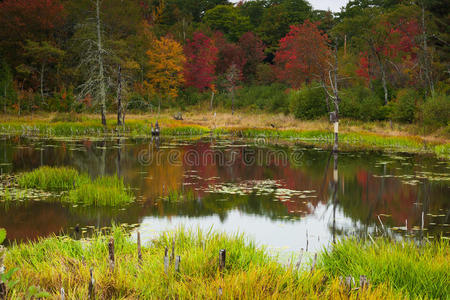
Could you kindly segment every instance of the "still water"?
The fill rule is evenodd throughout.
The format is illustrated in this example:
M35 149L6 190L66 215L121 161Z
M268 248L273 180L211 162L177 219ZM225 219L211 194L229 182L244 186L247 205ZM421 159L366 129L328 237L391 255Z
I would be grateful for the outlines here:
M277 141L235 139L231 140L211 139L162 139L158 141L147 139L92 139L71 140L43 139L15 136L3 136L0 140L0 171L3 176L28 171L43 165L56 166L71 166L93 177L117 174L132 188L137 200L134 204L117 208L99 208L58 202L53 199L42 197L19 201L0 202L0 227L7 229L9 242L20 242L45 236L64 233L77 237L87 234L94 228L101 228L116 224L131 224L147 241L159 232L179 227L213 229L230 233L244 233L259 244L270 249L296 251L301 248L315 251L344 236L362 236L381 233L382 227L392 235L417 237L422 234L431 238L450 235L450 164L428 155L376 152L341 152L336 157L328 151L295 144L287 145ZM424 220L422 232L422 215Z

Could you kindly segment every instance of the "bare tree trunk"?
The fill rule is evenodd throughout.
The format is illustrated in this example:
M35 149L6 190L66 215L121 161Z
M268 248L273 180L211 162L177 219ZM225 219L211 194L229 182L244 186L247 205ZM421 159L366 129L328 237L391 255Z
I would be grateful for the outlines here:
M4 99L3 103L4 107L4 114L6 114L6 110L7 104L6 106L7 98L7 85L5 81L4 90Z
M103 52L101 35L101 31L100 8L100 0L96 0L96 10L97 32L97 38L98 54L99 74L100 96L101 116L103 125L106 126L106 91L104 79L104 71L103 58L102 59Z
M122 108L121 89L121 67L119 64L118 71L118 88L117 93L118 101L117 120L117 125L122 125Z
M43 104L44 102L44 78L45 66L45 62L43 62L41 66L40 79L40 88L41 100Z
M338 151L338 145L339 123L339 101L340 103L338 88L337 78L338 70L338 65L337 40L336 38L335 45L334 54L335 58L334 71L334 88L333 86L334 97L335 115L336 117L334 125L334 142L333 151L336 152ZM333 85L333 82L330 83Z
M422 28L423 50L423 55L422 61L423 67L425 74L426 80L429 86L430 92L432 97L434 97L434 85L432 77L432 73L430 65L429 57L428 53L427 36L426 31L425 14L425 10L423 0L421 4L422 12L421 20L422 22Z
M161 97L158 97L158 117L160 115L161 103Z
M214 93L215 95L214 91L211 91L210 107L211 111L213 110L213 107Z
M234 101L235 99L234 86L231 87L232 104L232 116L234 113Z

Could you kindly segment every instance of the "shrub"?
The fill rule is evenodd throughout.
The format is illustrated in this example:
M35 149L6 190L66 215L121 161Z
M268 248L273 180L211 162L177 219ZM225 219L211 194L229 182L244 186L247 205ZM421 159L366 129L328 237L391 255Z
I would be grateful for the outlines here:
M420 97L416 91L411 89L402 89L397 92L397 98L392 102L390 104L391 111L390 112L390 117L394 120L407 123L412 123L414 120L417 108L417 104L419 101Z
M450 118L450 96L444 95L440 95L433 98L429 98L422 104L420 108L422 113L423 119L424 124L429 126L436 127L442 126L443 127L447 126Z
M288 110L288 98L285 92L287 86L280 84L273 84L266 86L261 86L255 85L241 88L237 94L237 106L240 107L254 106L256 108L263 110L275 112L284 112Z
M318 85L311 85L309 86L304 86L299 90L293 90L289 95L290 110L296 118L303 119L315 119L323 116L327 114L326 97L325 93L322 88Z
M270 64L266 64L262 63L256 66L255 80L258 84L265 85L269 85L275 82L276 81L276 77Z
M382 120L386 118L387 112L386 108L383 104L383 100L380 98L369 89L365 87L361 86L357 86L344 90L341 93L340 113L342 117L350 118L354 119L367 121Z
M44 166L29 172L23 173L19 175L18 180L19 187L24 188L32 188L50 191L53 190L66 190L75 188L85 183L89 182L89 178L86 174L81 174L76 170L72 168L68 167L52 167Z

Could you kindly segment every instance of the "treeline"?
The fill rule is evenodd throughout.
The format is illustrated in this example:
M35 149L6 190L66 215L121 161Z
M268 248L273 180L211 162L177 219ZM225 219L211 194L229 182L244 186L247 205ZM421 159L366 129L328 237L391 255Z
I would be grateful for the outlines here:
M337 111L339 116L365 120L394 120L402 122L422 122L431 126L447 126L450 113L449 53L449 30L447 1L427 0L406 1L398 0L352 0L338 13L316 10L305 0L265 0L243 1L235 4L222 0L4 0L0 4L0 103L3 112L22 114L38 110L67 112L99 111L105 119L106 111L119 111L120 119L130 110L153 111L169 107L185 108L191 105L223 106L229 108L259 109L274 112L293 113L296 117L310 119L326 116L331 111Z

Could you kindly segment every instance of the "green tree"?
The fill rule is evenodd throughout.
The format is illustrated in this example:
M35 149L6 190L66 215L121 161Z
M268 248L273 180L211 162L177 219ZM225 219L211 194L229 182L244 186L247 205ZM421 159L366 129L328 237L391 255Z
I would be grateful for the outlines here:
M64 51L56 47L45 41L41 42L35 42L28 40L24 47L26 56L27 56L33 61L33 65L38 67L33 69L39 74L39 78L40 94L42 103L45 103L44 88L45 83L44 81L46 68L52 64L57 63L64 55Z
M260 25L257 30L265 44L267 45L270 52L274 52L279 40L289 32L290 25L301 24L307 19L311 17L312 11L311 5L306 0L272 0L268 2L268 7L264 12Z
M205 23L211 27L211 29L221 31L232 41L238 41L241 36L246 32L251 31L252 27L249 17L241 15L238 8L228 5L219 5L214 8L206 12L204 18Z

